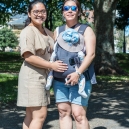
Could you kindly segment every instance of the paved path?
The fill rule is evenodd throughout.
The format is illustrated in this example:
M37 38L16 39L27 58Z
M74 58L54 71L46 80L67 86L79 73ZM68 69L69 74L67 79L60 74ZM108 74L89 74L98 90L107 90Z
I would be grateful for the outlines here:
M87 116L88 117L91 129L129 129L129 82L111 82L109 83L103 82L103 86L102 87L100 83L99 85L93 87L93 91L91 97L89 101L89 104ZM11 104L7 106L0 109L0 129L21 129L22 125L22 122L24 118L25 113L24 108L20 108L13 105L15 104ZM48 115L44 125L43 129L59 129L58 116L58 112L54 102L54 97L52 97L51 102L51 104L48 109ZM73 129L75 129L75 123L73 120L74 125Z

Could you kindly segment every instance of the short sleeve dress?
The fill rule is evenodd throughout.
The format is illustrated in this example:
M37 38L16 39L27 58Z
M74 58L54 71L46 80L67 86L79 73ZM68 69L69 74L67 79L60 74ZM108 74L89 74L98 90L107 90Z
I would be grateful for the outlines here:
M42 106L47 106L48 104L48 99L47 94L45 89L46 81L48 73L47 69L41 68L36 67L24 61L22 65L19 73L18 84L18 93L17 102L17 106L27 107ZM49 61L51 55L50 48L52 48L54 44L54 41L49 35L45 36L35 27L33 26L27 26L27 27L23 29L20 35L20 39L21 57L27 51L28 51L42 59L45 60Z

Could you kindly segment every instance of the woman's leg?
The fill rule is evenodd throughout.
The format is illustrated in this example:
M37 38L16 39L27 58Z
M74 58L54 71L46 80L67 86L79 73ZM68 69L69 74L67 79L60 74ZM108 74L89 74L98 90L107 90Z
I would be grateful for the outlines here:
M78 85L76 86L71 87L70 90L71 98L70 98L71 100L72 114L75 120L76 124L76 128L79 129L90 129L88 121L86 117L86 108L84 108L88 106L88 101L91 93L92 87L91 83L90 81L86 81L85 90L86 94L88 95L87 98L84 98L78 94Z
M29 128L22 128L25 129L42 129L43 124L45 120L47 113L47 107L29 107L29 111L30 109L32 119L29 125ZM23 125L25 125L22 127L24 127L28 126L25 124L25 121ZM27 120L26 121L27 123Z
M59 113L59 117L60 129L72 129L72 125L71 110L71 106L69 102L62 102L64 103L59 103L57 104Z
M86 117L86 108L82 106L74 104L70 105L72 106L72 114L75 120L76 124L76 128L79 129L90 129L88 121Z
M54 80L53 83L54 93L56 101L58 108L59 114L60 118L59 116L60 129L72 129L72 125L71 110L71 104L69 102L69 89L65 84L65 83Z
M24 119L23 125L23 129L29 129L29 126L32 120L32 115L31 111L29 107L27 107L26 110L26 115Z

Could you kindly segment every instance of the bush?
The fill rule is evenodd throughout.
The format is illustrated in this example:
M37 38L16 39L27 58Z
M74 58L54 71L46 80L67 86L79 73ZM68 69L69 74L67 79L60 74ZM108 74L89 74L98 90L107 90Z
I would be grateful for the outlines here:
M18 44L18 39L11 29L6 28L8 27L3 27L5 28L0 29L0 47L2 50L3 51L4 51L6 47L15 48Z

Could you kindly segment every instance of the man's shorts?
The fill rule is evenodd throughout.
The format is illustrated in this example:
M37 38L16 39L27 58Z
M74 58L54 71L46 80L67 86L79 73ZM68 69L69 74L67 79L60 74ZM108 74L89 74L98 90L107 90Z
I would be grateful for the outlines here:
M80 106L85 106L87 107L88 105L88 101L91 93L92 87L92 85L89 79L87 82L86 80L85 91L88 96L87 98L83 98L79 93L78 95L78 91L79 89L78 84L77 84L73 86L68 85L70 86L68 86L64 84L66 83L55 80L53 80L54 96L55 94L56 103L63 102L69 102L73 104L82 105Z

